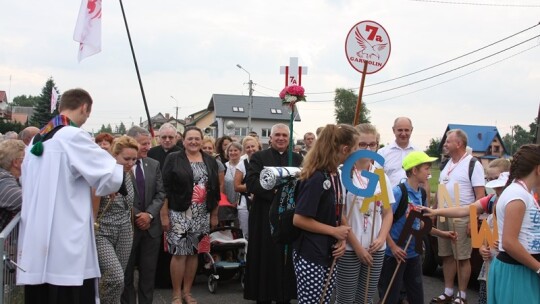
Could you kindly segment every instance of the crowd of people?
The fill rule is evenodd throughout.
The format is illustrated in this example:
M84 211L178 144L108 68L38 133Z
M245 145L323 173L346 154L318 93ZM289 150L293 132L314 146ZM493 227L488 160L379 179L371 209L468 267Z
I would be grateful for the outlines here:
M411 143L412 120L399 116L392 127L396 140L380 149L380 136L375 126L365 123L357 125L329 124L304 135L304 146L296 147L291 160L288 153L291 134L286 124L272 125L269 146L265 148L255 132L241 140L225 136L216 139L206 135L197 127L188 126L181 135L173 125L166 123L159 128L157 139L159 144L152 147L153 138L148 130L133 125L122 137L104 133L92 137L80 129L91 113L93 98L83 89L72 89L62 95L58 114L46 126L29 127L19 133L7 132L0 142L0 224L2 229L17 212L21 211L18 257L17 283L25 286L25 303L95 303L98 297L102 303L153 303L154 287L172 286L172 304L198 303L190 291L200 265L198 256L208 239L208 232L229 220L224 210L233 210L233 224L239 227L250 245L246 255L244 299L261 303L288 303L296 298L301 303L372 303L378 298L388 303L425 303L420 254L415 250L417 240L411 237L404 247L399 241L411 212L419 211L429 220L444 216L430 232L438 238L438 253L443 262L444 290L429 303L467 303L467 288L471 274L470 258L472 249L469 225L470 208L489 215L488 224L498 226L498 240L493 247L483 243L480 252L485 261L480 278L479 303L520 303L540 300L540 208L536 193L540 186L540 147L533 144L522 146L512 158L492 160L486 169L467 150L467 135L459 129L449 131L443 146L449 161L441 169L439 185L458 206L432 206L429 183L431 165L437 159L422 152ZM298 179L295 211L292 222L301 232L289 245L272 241L269 215L271 204L281 194L275 189L265 189L260 182L261 170L267 167L303 167ZM341 164L358 149L376 152L385 159L384 165L366 157L356 160L350 172L344 172ZM356 188L366 189L371 181L366 173L379 174L372 197L362 197L345 188L343 180L348 178ZM413 221L413 230L420 230L425 219Z

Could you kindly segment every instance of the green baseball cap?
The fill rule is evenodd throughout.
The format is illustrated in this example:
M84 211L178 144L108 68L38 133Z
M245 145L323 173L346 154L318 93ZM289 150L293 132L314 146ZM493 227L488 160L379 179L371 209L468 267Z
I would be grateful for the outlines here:
M405 171L407 171L416 166L426 163L430 163L436 160L437 160L437 158L428 156L425 152L419 151L414 151L410 153L403 159L402 166Z

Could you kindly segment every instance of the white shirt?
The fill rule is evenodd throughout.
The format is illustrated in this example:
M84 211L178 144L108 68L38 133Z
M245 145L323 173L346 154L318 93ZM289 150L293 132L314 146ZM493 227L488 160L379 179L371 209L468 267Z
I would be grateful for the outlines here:
M502 240L502 236L505 222L506 208L509 202L516 200L522 201L526 208L518 238L519 241L527 251L532 254L540 254L540 211L534 201L534 196L518 183L514 182L505 189L501 195L496 205L496 212L499 240ZM502 242L499 242L499 251L504 251L502 247Z
M362 213L360 210L363 203L364 197L356 196L356 202L352 203L355 196L353 193L347 191L344 214L347 216L349 224L358 240L364 248L368 249L372 241L371 238L371 232L373 225L373 221L374 217L372 216L375 202L370 202L367 213ZM378 202L375 216L374 239L378 237L382 224L382 202ZM368 179L360 175L360 170L357 175L354 170L352 178L354 185L362 189L366 188L368 181ZM395 200L388 176L385 175L387 189L386 189L390 203L393 204ZM373 197L382 191L380 182L378 182L375 189ZM354 250L348 242L346 248L351 251ZM372 166L371 165L370 172L374 172L376 167ZM386 247L386 243L385 243L380 250L384 250ZM361 177L359 182L358 176Z
M473 187L484 186L485 180L484 170L479 161L475 162L472 176L469 180L469 166L472 156L468 154L455 164L451 158L440 173L439 182L440 184L444 184L453 202L456 203L454 192L454 184L458 184L459 188L459 203L461 206L468 205L476 201L475 195Z
M406 175L405 171L402 167L402 163L404 158L411 152L417 150L413 145L409 144L406 148L402 148L397 145L395 141L390 144L378 150L377 153L381 155L385 159L384 168L385 173L388 175L392 187L398 185L402 180L406 179Z
M18 263L25 272L17 268L17 285L46 283L65 286L81 286L84 279L100 277L100 273L94 234L91 195L91 187L96 188L96 195L103 196L115 192L120 188L123 178L123 167L117 164L112 156L93 142L89 134L81 129L65 125L51 139L44 142L44 151L42 156L35 156L30 152L31 146L27 148L23 163L21 181L23 192L23 198L18 249Z
M246 170L244 162L245 161L241 159L237 166L236 167L236 171L240 171L241 172L243 177L247 176L246 175ZM243 195L240 196L240 201L237 207L237 209L246 209L247 211L247 206L246 197Z

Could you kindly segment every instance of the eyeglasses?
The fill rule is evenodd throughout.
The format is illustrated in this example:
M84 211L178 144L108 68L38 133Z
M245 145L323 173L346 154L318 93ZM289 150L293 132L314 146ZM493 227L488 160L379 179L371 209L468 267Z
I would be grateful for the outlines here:
M163 135L165 136L161 136L161 139L167 139L167 138L172 140L173 138L174 140L175 136L169 136Z
M368 143L364 142L360 142L359 144L359 148L364 149L368 148L369 147L370 149L375 148L379 147L378 146L378 142L374 142Z

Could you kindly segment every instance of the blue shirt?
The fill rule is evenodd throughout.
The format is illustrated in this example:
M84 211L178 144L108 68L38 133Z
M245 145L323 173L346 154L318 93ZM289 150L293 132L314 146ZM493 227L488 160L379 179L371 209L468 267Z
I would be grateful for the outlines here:
M415 190L409 186L408 182L404 182L407 189L409 206L403 216L396 221L392 226L390 231L390 235L394 242L398 243L397 242L405 224L407 217L412 206L410 205L418 206L422 206L422 197L420 189ZM402 195L399 185L393 188L393 192L395 199L396 203L391 205L392 207L392 212L395 213L401 199ZM415 246L415 237L413 236L406 251L407 253L407 259L412 258L418 256L418 253L414 250ZM420 227L420 220L416 219L412 229L418 230ZM389 256L393 256L389 246L387 246L385 254Z

